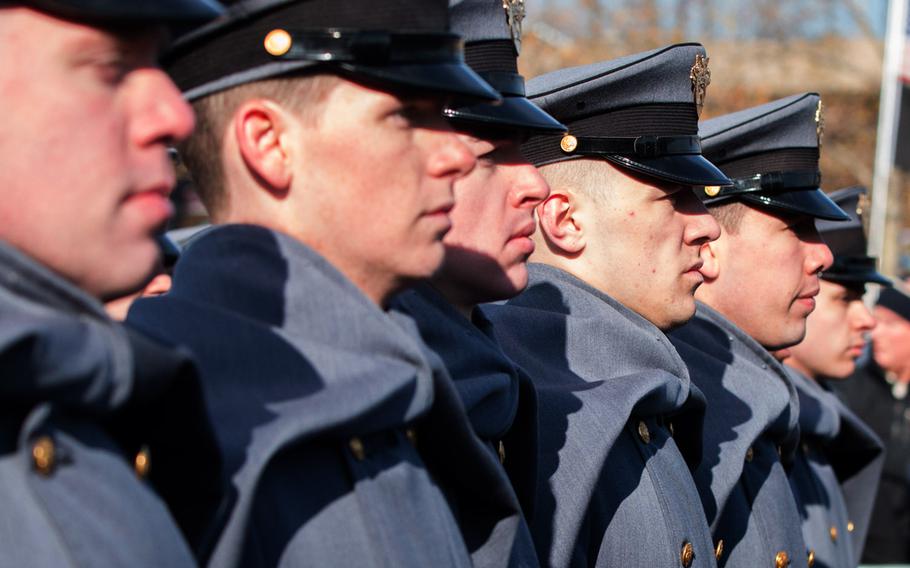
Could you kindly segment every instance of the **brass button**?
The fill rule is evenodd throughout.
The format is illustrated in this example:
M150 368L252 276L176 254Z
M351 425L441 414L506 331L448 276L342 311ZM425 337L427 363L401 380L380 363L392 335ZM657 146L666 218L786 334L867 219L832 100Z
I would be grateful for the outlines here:
M754 451L752 447L749 447L746 452L745 457L746 462L750 462L753 460L754 456Z
M500 460L501 464L504 464L506 459L506 453L504 444L502 440L500 440L497 447L499 460Z
M790 564L790 560L788 555L786 551L781 551L776 554L775 561L775 568L787 568Z
M808 553L808 558L807 560L808 568L813 568L815 561L815 554L814 550L810 549Z
M417 432L413 429L409 428L405 430L406 436L412 445L417 446Z
M48 436L41 436L35 442L32 447L32 457L35 468L39 474L47 476L52 473L55 466L55 459L56 449L53 440Z
M363 443L361 439L357 437L352 437L349 442L349 447L352 454L358 461L363 461L365 458L365 448Z
M561 148L564 152L569 153L573 152L578 146L578 142L577 138L569 134L565 134L561 140L560 145Z
M694 560L695 555L693 546L690 542L686 541L683 545L680 555L681 563L684 568L689 568Z
M855 528L855 526L853 522L848 520L847 527L848 532L854 532Z
M715 554L716 560L720 560L723 554L724 550L724 543L723 539L719 539L716 544L715 550Z
M270 55L278 57L285 55L291 48L293 41L291 36L286 30L280 29L274 29L267 34L264 39L264 48Z
M651 438L649 430L647 424L643 421L639 421L637 429L638 434L641 440L646 444L650 443Z
M134 469L137 476L143 479L147 477L151 466L150 455L150 451L147 446L143 446L135 456L134 461Z
M713 197L717 196L720 192L720 186L705 186L704 189L705 194L709 197Z
M829 533L832 542L836 542L838 538L838 530L836 526L831 526Z

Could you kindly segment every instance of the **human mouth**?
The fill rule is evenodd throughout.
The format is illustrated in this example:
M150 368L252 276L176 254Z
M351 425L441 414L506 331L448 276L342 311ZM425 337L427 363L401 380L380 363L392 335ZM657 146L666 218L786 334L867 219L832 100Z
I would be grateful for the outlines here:
M798 296L795 302L806 310L807 315L813 311L816 306L816 302L815 298L818 294L820 290L818 286L816 286Z
M536 223L532 220L523 225L511 235L508 242L517 247L524 254L529 255L533 253L535 249L535 244L531 237L534 233L536 228Z
M142 212L143 216L147 219L149 225L156 227L163 225L170 218L173 213L173 206L169 198L173 184L166 183L162 183L157 185L131 192L125 199L124 203Z

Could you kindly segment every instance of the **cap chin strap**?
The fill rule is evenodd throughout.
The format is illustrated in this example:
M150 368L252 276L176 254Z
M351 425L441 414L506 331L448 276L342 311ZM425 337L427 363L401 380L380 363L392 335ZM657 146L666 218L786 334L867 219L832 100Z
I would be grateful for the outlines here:
M653 158L674 155L696 155L701 154L701 141L697 135L689 136L650 136L628 137L576 137L567 133L560 142L560 146L564 153L575 155L620 155L641 158Z
M733 179L734 186L720 188L711 198L715 199L728 198L733 196L753 193L805 189L818 189L821 183L821 173L817 170L814 171L786 171L768 172L746 177Z
M328 29L320 30L287 31L287 48L281 53L270 53L275 59L294 61L335 62L382 66L386 65L432 63L463 63L463 42L457 34L444 32L436 33L392 33L384 31Z

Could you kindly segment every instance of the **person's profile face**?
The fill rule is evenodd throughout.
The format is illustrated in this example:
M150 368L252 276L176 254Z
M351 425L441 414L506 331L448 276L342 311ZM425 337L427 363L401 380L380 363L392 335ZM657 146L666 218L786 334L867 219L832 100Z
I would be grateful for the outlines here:
M898 372L910 368L910 322L890 309L882 306L876 306L873 313L877 323L876 327L872 334L873 352L876 363L885 370Z
M162 33L158 28L102 29L61 19L27 8L0 8L0 40L5 47L0 53L0 100L6 113L0 128L0 188L4 204L0 211L0 236L98 298L109 298L141 287L159 256L153 234L169 217L171 210L167 197L174 184L174 172L167 153L168 145L189 135L193 126L192 112L171 81L156 65Z
M830 265L833 259L830 251L818 234L813 218L803 215L772 214L760 209L749 207L744 212L740 225L736 231L725 231L721 239L718 280L723 280L722 285L711 295L716 307L762 345L771 350L792 346L801 341L805 335L806 319L816 306L816 296L819 291L819 273Z
M803 341L789 350L797 366L805 370L810 376L840 379L848 377L855 370L855 360L861 355L866 342L865 335L875 327L875 320L863 303L862 299L864 288L862 284L850 286L821 279L819 294L816 298L816 308L808 318L805 337Z
M462 133L461 138L477 159L477 165L470 173L455 182L455 206L451 213L453 226L444 239L446 254L444 264L435 278L443 286L457 286L459 295L472 304L509 298L523 290L528 282L527 261L535 246L531 237L536 227L534 209L549 195L549 187L536 168L520 154L520 137L517 133L510 138L486 139Z
M442 239L451 227L450 212L454 204L453 183L474 168L475 158L442 117L443 99L427 96L400 96L377 90L342 79L324 101L320 120L301 126L303 152L293 168L309 195L300 223L308 242L318 243L319 250L338 266L346 266L373 279L413 279L429 277L442 263L444 251Z

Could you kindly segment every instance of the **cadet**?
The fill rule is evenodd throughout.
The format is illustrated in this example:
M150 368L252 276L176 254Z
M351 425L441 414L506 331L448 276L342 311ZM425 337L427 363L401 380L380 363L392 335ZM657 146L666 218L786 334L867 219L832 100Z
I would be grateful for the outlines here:
M721 237L703 248L705 282L695 295L700 302L694 320L671 335L694 380L707 397L702 460L694 475L716 540L723 543L719 565L737 567L804 565L809 553L800 533L800 518L781 459L789 463L798 440L798 405L795 390L782 365L768 352L797 344L804 336L806 318L815 306L819 272L831 264L832 256L815 229L814 218L845 219L850 218L819 190L818 160L821 131L820 98L815 94L802 94L704 122L700 129L705 152L736 184L729 188L705 187L702 196L722 227Z
M534 209L548 194L549 188L534 166L521 156L521 143L530 133L564 133L565 127L524 98L524 79L516 72L523 4L516 2L503 4L502 0L463 0L450 5L454 31L465 35L465 61L504 96L500 105L477 105L448 109L446 113L478 160L478 167L455 183L456 204L451 213L454 228L445 236L446 258L440 271L425 285L397 297L396 308L411 315L420 327L421 337L441 357L457 388L476 433L495 451L509 472L526 512L533 511L536 458L536 396L527 376L504 355L493 337L491 324L476 307L479 303L507 299L519 293L527 284L527 260L534 246L531 236L535 228ZM528 539L530 555L535 552Z
M472 101L498 99L498 95L464 64L460 37L448 32L448 4L443 0L398 0L379 4L365 0L319 0L268 2L255 0L232 3L228 16L181 39L167 59L168 68L198 110L199 130L181 150L216 227L198 235L182 254L169 295L137 302L129 318L144 329L189 346L200 361L209 408L226 464L228 493L211 526L218 534L209 563L216 566L505 566L521 526L519 506L501 466L474 434L449 379L433 374L412 321L404 329L385 312L391 297L413 281L430 276L442 263L454 181L474 168L475 158L442 118L443 102L452 97Z
M883 441L885 448L885 460L862 555L862 562L872 564L904 564L910 562L910 541L906 538L910 531L910 434L910 399L907 395L910 378L910 298L905 291L895 287L882 289L873 311L877 323L871 334L871 350L867 350L858 362L856 371L851 378L835 385L848 406L862 418Z
M807 321L806 337L801 343L789 349L785 364L799 397L800 447L789 476L803 522L803 536L810 549L810 563L832 568L851 568L858 565L883 461L882 444L876 435L831 392L825 380L844 380L854 371L856 359L861 355L865 342L864 335L874 328L876 322L862 300L866 282L889 285L889 280L875 270L875 258L868 257L860 210L867 193L863 187L851 187L833 193L828 196L852 217L850 222L818 221L816 226L833 253L835 262L822 274L816 308Z
M187 358L121 327L106 317L101 301L142 287L159 255L154 236L170 215L167 197L175 181L166 146L190 134L193 123L191 111L167 76L155 65L166 25L185 25L216 17L221 6L206 0L123 2L115 0L2 2L0 9L0 98L5 116L0 128L0 366L3 427L0 460L0 560L1 566L194 566L193 556L167 508L153 488L172 501L190 533L196 529L192 512L179 509L183 490L204 501L217 466L211 435L196 418L204 412Z
M702 396L690 387L687 371L663 331L686 321L695 311L693 292L701 282L699 247L718 237L719 228L693 192L693 188L730 182L701 155L696 123L708 80L707 57L699 44L682 44L592 65L561 70L529 81L529 98L568 126L570 133L533 136L522 148L552 187L549 197L538 207L539 227L528 289L504 305L484 307L505 352L530 375L538 391L539 439L536 504L529 520L542 563L553 566L715 566L713 543L688 466L698 462Z

